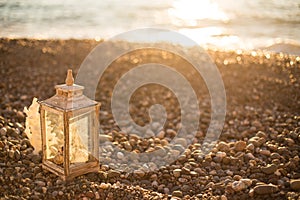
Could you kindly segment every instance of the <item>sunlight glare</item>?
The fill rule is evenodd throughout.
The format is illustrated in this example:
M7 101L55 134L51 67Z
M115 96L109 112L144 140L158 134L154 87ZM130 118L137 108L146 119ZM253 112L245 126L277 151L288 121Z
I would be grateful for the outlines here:
M215 20L220 20L224 22L228 21L229 19L227 15L222 11L220 9L217 3L210 0L175 0L173 4L173 7L169 9L169 13L170 15L183 23L188 26L196 26L198 20L208 19Z

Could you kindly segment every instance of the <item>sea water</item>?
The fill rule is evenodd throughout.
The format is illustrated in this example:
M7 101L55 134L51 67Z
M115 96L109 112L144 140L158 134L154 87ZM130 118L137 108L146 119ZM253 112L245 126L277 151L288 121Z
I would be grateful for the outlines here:
M162 28L176 31L192 39L198 43L204 46L226 49L247 49L262 48L276 43L280 43L279 48L289 48L285 45L298 46L300 42L300 0L178 0L152 0L150 1L142 0L41 0L0 0L0 37L19 38L29 38L50 39L57 38L62 39L75 38L80 39L84 38L107 39L117 34L131 30L148 27Z

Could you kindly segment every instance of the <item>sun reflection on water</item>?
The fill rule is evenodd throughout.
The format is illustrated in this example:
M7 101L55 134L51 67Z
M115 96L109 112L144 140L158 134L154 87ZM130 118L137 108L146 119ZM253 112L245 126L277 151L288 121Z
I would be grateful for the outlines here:
M217 3L210 0L175 0L173 3L173 7L168 10L170 16L175 19L174 23L178 25L195 26L199 25L199 21L202 20L208 20L206 19L215 20L220 20L226 23L229 19L227 15L220 9Z

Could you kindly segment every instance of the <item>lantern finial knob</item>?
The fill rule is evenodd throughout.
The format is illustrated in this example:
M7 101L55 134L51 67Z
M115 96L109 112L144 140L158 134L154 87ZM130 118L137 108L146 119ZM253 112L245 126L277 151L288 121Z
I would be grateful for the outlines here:
M72 70L70 69L68 69L67 77L65 81L66 85L68 86L72 86L74 83L74 79L72 74Z

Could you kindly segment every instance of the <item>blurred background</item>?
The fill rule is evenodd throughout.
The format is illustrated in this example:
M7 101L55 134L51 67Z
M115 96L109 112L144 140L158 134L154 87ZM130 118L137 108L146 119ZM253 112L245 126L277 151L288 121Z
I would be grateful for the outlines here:
M0 0L0 37L19 38L28 38L51 39L55 38L64 39L74 38L79 39L85 38L102 39L106 39L122 32L145 27L165 28L177 31L189 37L205 47L221 48L222 49L250 49L266 47L276 43L280 43L280 48L289 48L289 46L298 46L300 42L300 0L241 0L237 1L233 0L167 0L163 1L155 0L150 1L132 0L103 0L99 1L87 0L53 0L49 1L43 0Z

